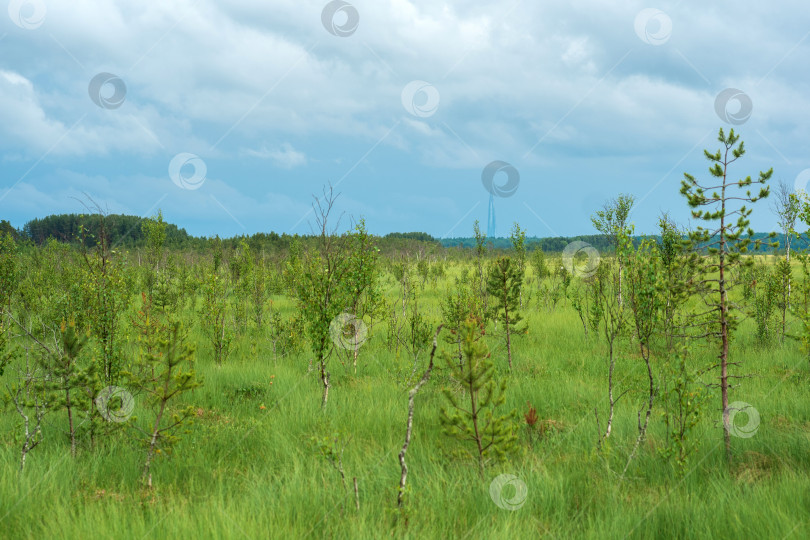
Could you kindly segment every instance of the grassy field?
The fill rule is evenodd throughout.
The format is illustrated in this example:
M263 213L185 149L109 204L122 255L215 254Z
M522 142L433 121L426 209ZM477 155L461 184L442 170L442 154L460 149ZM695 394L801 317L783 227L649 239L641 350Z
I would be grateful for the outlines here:
M606 344L597 334L585 335L578 316L565 298L552 309L541 305L535 292L524 309L529 331L515 340L513 372L507 370L504 346L493 336L487 341L500 376L508 380L506 407L524 414L530 401L547 428L532 440L521 423L518 450L503 463L490 466L480 478L474 460L460 452L469 446L443 435L439 421L443 387L451 383L446 370L439 370L417 396L413 439L407 455L409 470L406 511L397 511L396 500L400 470L397 455L403 443L412 361L403 353L398 356L386 345L384 322L375 326L359 353L356 372L347 358L334 356L329 363L333 385L326 410L321 408L321 387L316 372L308 370L310 355L306 347L294 354L275 358L265 329L253 329L236 339L233 352L222 366L216 366L197 326L189 334L198 347L197 373L205 383L183 399L197 408L197 418L171 456L160 456L153 468L151 490L139 484L144 453L127 428L111 435L93 451L80 450L72 459L61 416L47 417L44 442L30 453L23 475L19 475L19 417L8 409L0 418L0 538L528 538L810 538L810 412L808 360L793 340L761 347L753 338L753 321L743 321L732 342L732 358L742 363L739 372L753 374L732 391L730 400L750 403L761 416L755 436L732 438L734 460L728 465L722 443L722 416L718 392L710 392L696 436L700 446L682 478L660 453L665 436L660 407L654 409L648 437L624 479L620 475L637 434L636 415L645 398L646 371L636 347L628 338L622 338L616 362L616 391L630 390L618 403L614 432L599 451L594 406L604 415L607 401ZM490 495L491 481L500 474L512 474L527 486L525 504L514 510L501 509ZM450 264L446 278L419 291L420 304L435 327L441 317L439 302L459 268ZM345 488L338 470L310 444L311 437L335 434L344 442ZM697 348L688 363L695 369L712 363L716 349ZM273 296L273 306L285 317L296 308L289 298ZM390 274L383 275L387 298L395 300L399 287ZM421 374L428 360L423 352L416 373ZM508 500L516 493L508 485L501 495ZM358 511L352 485L356 477L359 496Z

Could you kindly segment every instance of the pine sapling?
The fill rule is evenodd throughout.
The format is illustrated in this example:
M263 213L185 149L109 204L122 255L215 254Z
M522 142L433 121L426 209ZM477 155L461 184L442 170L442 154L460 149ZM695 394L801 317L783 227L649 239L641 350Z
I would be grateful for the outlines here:
M495 368L483 339L480 327L473 320L468 320L463 329L463 344L464 360L460 367L454 357L448 355L445 360L453 378L461 385L466 403L450 389L445 389L444 393L448 406L442 408L440 419L446 434L464 441L470 441L474 443L479 472L482 476L487 464L492 460L500 460L513 449L517 439L516 428L516 410L504 416L495 414L505 402L506 381L495 381Z
M483 322L483 304L481 300L467 284L456 278L455 287L447 291L444 301L441 305L444 324L449 331L443 339L454 347L459 365L463 361L462 342L462 329L466 320L471 317Z
M162 341L160 349L156 354L143 355L138 362L147 366L140 366L140 373L154 372L156 376L145 378L128 373L132 387L146 393L147 403L154 416L149 420L147 430L142 430L147 450L142 475L146 485L151 487L151 466L155 455L170 451L180 438L174 433L196 415L195 407L189 406L169 416L169 404L174 405L183 394L202 385L197 379L194 369L195 348L185 343L179 323L174 323L167 338Z
M526 245L525 247L526 233L525 229L521 229L518 223L515 222L510 236L510 240L514 254L515 261L517 265L518 272L525 277ZM519 294L519 304L522 309L523 303L522 289Z
M512 370L512 335L527 332L527 325L519 325L524 320L519 312L520 306L520 292L522 288L524 273L509 257L500 257L494 261L490 270L487 285L487 290L491 300L490 307L492 316L495 320L503 323L506 342L509 369Z
M731 270L738 265L752 263L751 259L741 260L741 254L746 254L751 243L758 250L761 240L750 241L753 234L749 219L752 209L746 206L769 196L769 189L766 185L773 173L772 168L767 171L760 171L756 181L749 176L733 181L729 175L729 167L745 154L744 143L732 128L727 136L721 127L718 137L721 147L715 154L704 150L704 154L711 164L709 172L713 179L708 182L700 182L692 175L685 173L680 192L685 197L695 219L702 220L710 224L709 228L699 227L689 235L692 245L708 251L708 257L704 259L695 255L692 263L701 269L703 274L698 285L702 291L707 309L696 316L704 318L707 328L705 336L718 344L718 363L709 369L719 368L719 383L724 422L724 440L727 459L731 461L731 435L729 431L729 395L730 379L742 377L729 373L729 367L737 364L729 358L729 344L736 321L733 313L735 305L728 296L733 284L730 280ZM759 186L759 191L752 195L752 186ZM749 238L741 238L746 231Z

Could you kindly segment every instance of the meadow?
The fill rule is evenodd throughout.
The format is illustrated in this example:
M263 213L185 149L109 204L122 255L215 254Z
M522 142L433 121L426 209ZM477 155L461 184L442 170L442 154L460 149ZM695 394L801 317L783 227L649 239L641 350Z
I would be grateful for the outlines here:
M5 322L7 365L0 381L6 397L0 423L0 536L7 538L538 538L801 538L810 535L810 453L810 404L806 396L810 373L807 353L792 335L800 335L801 320L790 310L783 338L777 309L757 319L756 306L778 257L754 256L755 269L739 269L733 278L740 325L733 332L729 358L735 362L731 401L743 401L756 409L739 414L733 422L746 428L731 438L731 457L723 450L723 412L712 366L719 352L716 342L690 338L681 382L688 392L674 399L673 352L662 345L652 347L651 362L656 388L649 427L633 460L628 463L647 398L647 373L633 324L625 323L616 340L613 391L617 396L611 436L604 437L608 403L608 345L604 337L604 319L582 319L573 304L587 296L594 279L583 274L584 263L575 259L570 273L560 255L527 255L519 303L526 330L512 337L512 370L508 366L501 324L485 318L481 335L494 365L493 379L505 387L504 413L515 438L503 459L491 459L479 470L471 442L448 436L439 417L448 403L443 390L465 397L452 373L456 346L447 342L447 299L465 287L475 291L477 259L473 250L442 250L414 242L415 249L377 256L373 287L379 294L363 315L365 333L356 349L339 347L333 331L326 365L330 375L328 404L322 400L323 385L288 270L295 253L276 260L251 254L247 244L224 252L215 267L211 257L160 251L162 272L153 273L146 253L112 251L107 284L120 277L115 357L123 372L131 371L147 345L140 316L151 302L182 323L186 341L197 350L189 364L200 384L170 400L169 413L193 412L173 433L178 439L158 437L147 485L143 471L156 404L122 375L115 383L133 393L133 409L123 421L107 422L90 401L74 413L77 450L72 456L64 402L52 398L42 422L41 442L29 451L22 471L23 422L10 398L26 372L22 365L65 343L65 318L89 312L74 325L90 336L75 363L88 366L105 356L105 344L94 337L93 273L103 259L103 247L87 251L55 243L16 252L17 280ZM435 329L443 323L433 372L414 399L413 436L407 452L408 477L403 506L397 504L401 469L398 457L405 438L409 391L427 369ZM675 443L663 416L679 407L694 411L695 424ZM217 317L216 297L224 311L221 350L207 329ZM248 259L254 289L239 289ZM617 257L602 255L599 265L616 271ZM26 386L28 393L48 395L42 381ZM489 270L498 255L489 251L479 260ZM95 383L78 382L74 400ZM492 481L504 474L517 478L503 486ZM796 305L801 268L794 262ZM32 421L36 406L21 402ZM684 447L681 464L672 456Z

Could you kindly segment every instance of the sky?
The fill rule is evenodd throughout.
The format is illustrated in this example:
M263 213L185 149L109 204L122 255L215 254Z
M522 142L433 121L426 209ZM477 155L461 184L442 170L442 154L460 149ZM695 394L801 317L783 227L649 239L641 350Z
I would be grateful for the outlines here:
M609 199L626 192L638 198L631 218L638 233L654 233L661 211L689 226L690 212L679 190L684 171L706 180L708 164L702 150L718 151L717 130L734 128L743 138L748 153L730 169L735 178L774 168L773 181L803 188L810 179L810 10L806 1L740 2L535 1L339 0L164 0L160 1L10 0L7 15L0 12L0 217L19 227L32 218L58 213L80 213L97 204L107 212L151 216L161 209L166 220L200 236L228 236L266 232L308 234L315 224L311 205L329 184L338 195L331 218L343 230L362 217L372 233L423 231L438 237L471 236L476 218L486 228L491 193L499 236L507 236L514 222L537 237L595 234L589 217ZM777 229L771 201L756 203L751 225L761 232Z

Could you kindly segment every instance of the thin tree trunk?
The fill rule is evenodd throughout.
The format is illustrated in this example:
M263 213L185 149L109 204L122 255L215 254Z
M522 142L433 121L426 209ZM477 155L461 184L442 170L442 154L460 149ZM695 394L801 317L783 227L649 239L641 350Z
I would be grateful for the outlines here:
M724 441L727 459L731 462L731 451L728 400L728 368L727 364L729 348L729 331L727 315L727 295L725 283L725 251L726 247L725 228L725 215L726 165L724 165L721 212L719 233L720 237L719 266L720 317L722 346L720 358L721 368L721 377L720 375L724 431Z
M423 385L429 380L434 364L434 357L437 346L437 339L442 327L440 324L435 334L428 367L422 377L416 385L409 393L408 417L406 424L406 434L403 446L398 456L401 468L401 475L397 499L397 504L400 509L403 505L403 497L407 479L408 469L405 459L406 453L411 440L415 397Z
M473 385L471 381L468 388L471 398L471 414L475 436L475 441L477 445L478 453L479 474L483 476L484 466L483 455L482 438L480 435L478 425L478 416L479 412L477 406Z
M21 450L20 473L24 470L24 466L26 461L27 454L30 450L29 444L31 439L30 433L29 422L29 417L25 413L16 400L15 401L15 405L18 412L23 419L24 427L24 432L25 440Z
M70 397L70 391L66 388L66 407L68 416L69 426L69 431L71 443L71 456L75 458L76 454L76 444L72 413L72 409Z
M325 363L321 360L321 378L323 386L322 403L322 407L325 408L327 404L330 385L329 384L329 379L330 375L328 371L325 370Z
M614 408L615 404L613 396L613 376L615 364L613 346L613 340L611 339L609 346L610 363L609 366L609 413L607 421L606 431L604 437L606 439L610 436L612 429L612 423L614 415Z
M786 234L786 260L788 264L788 269L790 264L790 234ZM787 297L787 307L789 308L790 304L791 290L791 280L789 274L788 278ZM784 335L784 327L783 329L783 337Z
M510 371L512 370L512 363L511 340L511 336L509 320L509 314L507 305L504 302L505 326L506 338L508 358L508 363Z
M160 403L158 413L154 422L146 461L144 467L142 478L147 481L147 485L151 488L151 476L150 471L151 463L155 453L155 447L160 431L160 424L166 408L167 402L167 397L169 383L169 379L165 378L163 386L162 399Z
M654 380L649 357L650 353L649 349L645 350L643 345L640 344L642 356L644 357L648 373L649 387L649 391L648 400L644 423L641 423L641 411L639 411L639 434L632 450L629 456L622 474L624 476L640 445L644 440L652 411L655 392L654 387Z

